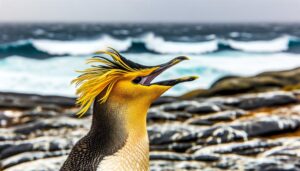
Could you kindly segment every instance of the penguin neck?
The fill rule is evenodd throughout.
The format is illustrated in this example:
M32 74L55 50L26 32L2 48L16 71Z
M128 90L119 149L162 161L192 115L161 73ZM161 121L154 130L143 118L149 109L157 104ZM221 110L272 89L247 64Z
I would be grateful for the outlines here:
M101 153L97 152L103 157L98 165L97 170L141 170L145 171L149 169L149 144L146 126L146 116L148 108L147 104L138 103L138 105L133 105L132 102L120 102L120 100L116 100L108 99L106 103L101 103L96 99L94 103L93 112L93 118L90 134L93 140L99 147L95 148Z
M91 128L89 134L93 136L98 142L102 144L106 144L106 142L113 142L117 139L124 144L128 135L128 132L124 126L125 121L123 117L122 110L117 110L118 106L109 104L110 103L104 103L100 104L97 98L94 102L93 106L93 110L92 123ZM116 143L119 144L115 146L119 146L122 144Z
M120 138L120 136L125 137L130 135L141 136L147 134L147 126L146 122L147 112L150 104L146 103L142 103L140 102L136 103L135 101L131 102L129 101L123 102L119 100L113 100L111 97L108 101L104 103L100 103L97 97L93 105L93 113L91 129L90 133L98 134L102 136L113 137ZM103 138L105 137L100 137Z
M148 167L149 159L149 145L147 132L146 119L147 112L149 105L140 103L137 105L133 105L132 102L121 102L117 103L115 100L109 99L106 103L101 103L96 99L93 106L93 113L92 124L91 129L89 134L92 136L96 144L98 144L98 148L102 156L103 154L105 160L98 165L106 168L106 163L111 161L115 161L117 159L112 159L112 155L116 157L120 156L120 158L125 155L131 160L141 164L135 166L144 167L144 168ZM120 168L124 169L128 165L120 163ZM143 157L136 158L136 156L145 156ZM100 149L104 147L106 148L106 150ZM108 158L111 160L107 160L105 158ZM126 153L130 152L130 154Z

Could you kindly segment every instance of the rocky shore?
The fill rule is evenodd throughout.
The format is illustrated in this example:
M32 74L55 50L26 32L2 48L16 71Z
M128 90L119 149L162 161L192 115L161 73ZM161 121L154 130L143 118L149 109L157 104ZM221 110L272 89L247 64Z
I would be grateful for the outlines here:
M300 171L300 68L289 71L263 73L254 77L243 78L239 77L230 77L219 80L208 90L196 90L180 97L162 97L154 103L148 113L148 129L151 146L150 161L152 171L185 170L213 170L282 171ZM77 111L74 98L11 93L0 93L0 170L11 171L54 171L58 170L75 142L88 131L91 121L91 113L87 114L84 118L78 118L74 115Z

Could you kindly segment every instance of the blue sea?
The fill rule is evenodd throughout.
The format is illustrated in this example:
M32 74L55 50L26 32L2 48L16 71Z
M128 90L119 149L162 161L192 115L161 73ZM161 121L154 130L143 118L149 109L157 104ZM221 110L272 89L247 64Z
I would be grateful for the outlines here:
M0 24L0 76L1 80L0 91L57 95L74 96L75 87L69 82L79 74L74 71L88 67L85 63L86 58L93 57L93 53L106 47L112 47L120 51L125 57L145 65L153 65L162 63L181 55L189 56L190 60L182 63L170 69L157 78L156 81L190 75L196 75L200 77L197 81L181 84L168 91L165 95L180 95L191 90L201 88L209 88L212 83L222 77L231 75L238 76L251 76L266 71L272 71L289 69L300 67L300 24L294 24L168 24L89 24L85 23L67 24L56 23L50 24L26 24Z

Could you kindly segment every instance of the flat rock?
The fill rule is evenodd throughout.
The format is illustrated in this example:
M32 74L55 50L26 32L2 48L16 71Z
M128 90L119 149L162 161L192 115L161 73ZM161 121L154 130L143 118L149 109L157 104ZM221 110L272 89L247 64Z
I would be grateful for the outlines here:
M180 98L185 99L191 99L197 97L208 97L215 96L230 95L246 93L252 93L270 91L285 89L291 90L300 88L296 86L300 84L300 68L296 68L291 70L281 71L267 72L263 73L253 76L247 77L231 76L227 76L222 78L218 80L213 84L212 84L210 88L206 90L201 89L192 91L185 94Z
M166 112L157 108L153 108L148 111L147 120L151 121L162 120L180 120L190 118L192 115L190 113L184 112Z
M188 124L201 125L212 125L215 123L213 122L224 121L232 121L238 118L247 114L247 112L243 110L226 110L228 111L224 111L215 113L205 116L199 117L195 117L188 120L187 121Z
M154 153L150 153L150 160L159 160L176 161L182 161L189 160L191 157L189 155L180 153L170 152L152 152Z
M244 94L224 97L198 98L183 100L168 97L164 98L152 105L147 117L150 146L150 171L191 170L201 170L205 171L220 170L295 170L299 169L300 153L300 109L299 94L296 90L292 92L274 91L272 92ZM1 161L0 170L16 171L25 170L40 170L55 171L59 169L73 145L78 139L86 134L91 124L91 115L90 111L82 118L78 118L75 114L78 110L73 103L74 99L70 98L42 96L36 95L0 94L0 102L10 103L10 105L0 107L0 155Z
M256 95L245 96L241 98L239 102L236 106L237 107L241 109L246 109L246 110L259 108L262 107L268 107L282 105L294 103L295 103L299 100L291 93L277 92L279 93L264 93Z

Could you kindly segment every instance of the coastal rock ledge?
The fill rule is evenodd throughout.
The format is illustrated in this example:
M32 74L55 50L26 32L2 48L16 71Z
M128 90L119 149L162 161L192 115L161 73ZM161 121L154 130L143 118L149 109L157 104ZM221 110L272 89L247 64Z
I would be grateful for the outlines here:
M226 170L267 171L300 171L300 90L280 91L274 90L266 92L237 94L233 95L208 97L196 97L183 100L178 98L164 97L155 102L148 113L148 131L151 144L150 160L151 170L156 171L183 170L205 170L209 171ZM75 98L9 93L0 93L0 170L11 171L57 171L63 163L75 142L88 131L91 121L91 113L82 118L74 116L78 109L74 104Z

